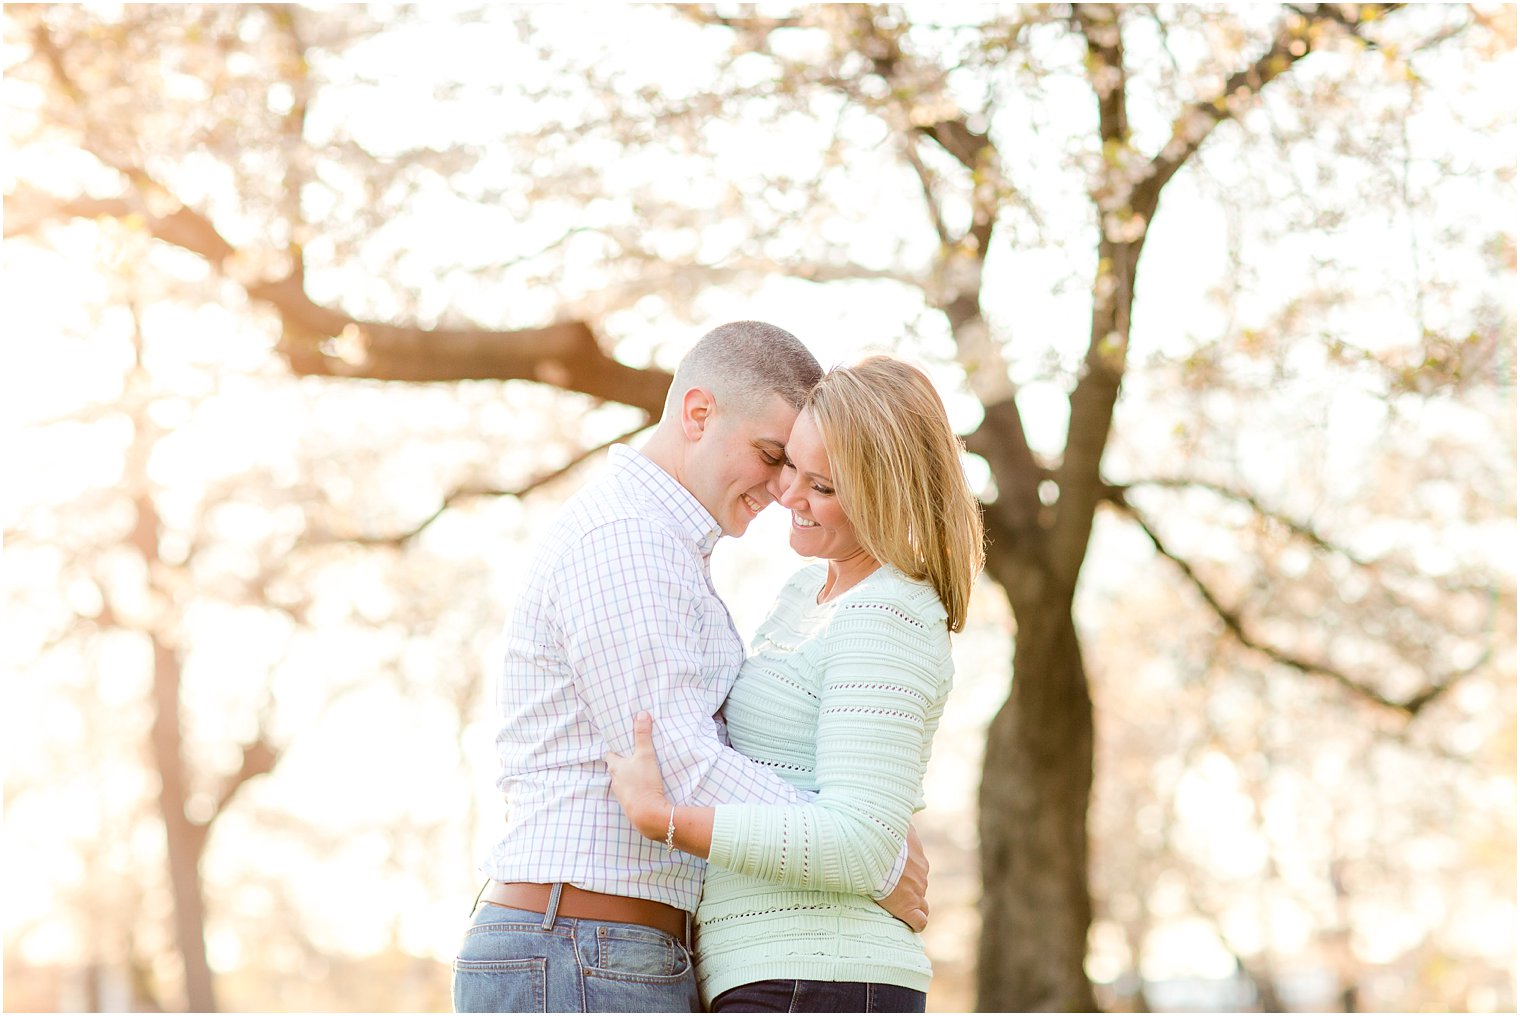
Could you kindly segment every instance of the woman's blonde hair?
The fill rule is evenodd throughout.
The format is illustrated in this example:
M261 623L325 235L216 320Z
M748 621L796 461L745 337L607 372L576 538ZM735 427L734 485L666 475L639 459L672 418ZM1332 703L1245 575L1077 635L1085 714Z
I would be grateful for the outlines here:
M972 585L985 560L981 511L964 475L960 458L963 446L951 428L944 406L928 377L914 365L889 356L872 356L851 367L837 367L827 372L809 394L804 409L812 414L824 443L837 496L863 548L879 562L890 565L912 579L929 582L947 610L949 630L959 632L964 626Z

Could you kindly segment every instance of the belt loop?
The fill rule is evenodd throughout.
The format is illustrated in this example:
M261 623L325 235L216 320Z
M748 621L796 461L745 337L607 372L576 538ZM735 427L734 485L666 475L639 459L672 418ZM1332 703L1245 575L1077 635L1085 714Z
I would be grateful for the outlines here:
M564 883L560 882L552 883L550 896L547 904L543 922L541 928L546 931L552 929L556 919Z
M689 911L683 911L684 917L684 938L683 943L689 954L694 954L693 931L693 914Z
M483 884L481 888L477 893L469 912L473 915L479 906L480 900L484 893L486 888L490 886L492 880L488 879Z

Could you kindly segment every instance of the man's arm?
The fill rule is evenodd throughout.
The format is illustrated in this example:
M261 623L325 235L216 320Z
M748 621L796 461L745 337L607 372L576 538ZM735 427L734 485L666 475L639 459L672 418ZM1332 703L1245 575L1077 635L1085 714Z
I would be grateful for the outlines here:
M774 804L801 804L812 798L720 741L713 719L714 694L703 668L711 639L731 632L731 621L717 600L704 594L706 583L698 562L676 536L654 521L630 519L592 529L557 568L553 586L568 661L575 673L577 693L587 713L609 747L623 754L633 751L633 716L643 708L655 715L655 745L672 800L708 805L734 800ZM743 663L743 646L732 642L734 671Z

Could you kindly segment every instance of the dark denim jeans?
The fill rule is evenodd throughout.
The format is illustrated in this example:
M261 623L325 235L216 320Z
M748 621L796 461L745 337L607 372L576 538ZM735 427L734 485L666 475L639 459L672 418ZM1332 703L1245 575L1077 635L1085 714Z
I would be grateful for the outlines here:
M454 965L453 1000L455 1012L701 1012L693 964L686 945L667 933L640 925L556 917L557 897L552 900L548 915L480 903Z
M747 984L725 991L713 1000L710 1012L906 1013L923 1013L926 1007L926 993L896 985L859 982L834 982L811 980L772 979Z

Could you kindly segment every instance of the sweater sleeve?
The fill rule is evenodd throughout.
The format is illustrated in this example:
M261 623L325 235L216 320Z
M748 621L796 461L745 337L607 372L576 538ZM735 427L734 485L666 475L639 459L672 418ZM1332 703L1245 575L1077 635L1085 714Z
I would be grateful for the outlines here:
M818 797L811 804L790 806L727 804L716 807L710 861L733 871L794 888L878 896L899 864L909 822L920 801L928 744L948 690L949 646L942 616L935 621L890 602L842 602L828 626L817 662L822 671L815 768Z

